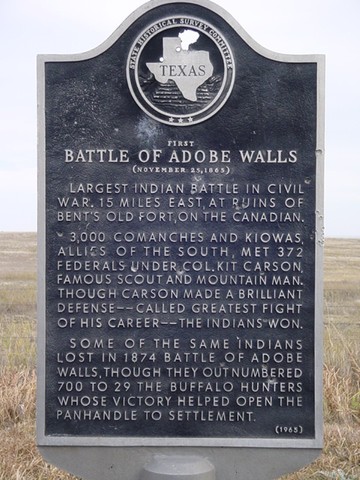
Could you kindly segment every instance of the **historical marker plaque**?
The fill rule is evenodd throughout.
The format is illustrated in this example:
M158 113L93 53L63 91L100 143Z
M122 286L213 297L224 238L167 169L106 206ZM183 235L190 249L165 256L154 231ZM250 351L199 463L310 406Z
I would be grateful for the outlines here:
M139 15L127 21L104 46L81 56L40 56L40 143L42 199L40 206L42 249L40 357L44 379L40 383L39 404L44 414L39 426L40 445L281 446L317 448L321 444L319 327L321 308L322 193L321 93L322 57L284 56L262 50L236 24L205 4L156 2Z

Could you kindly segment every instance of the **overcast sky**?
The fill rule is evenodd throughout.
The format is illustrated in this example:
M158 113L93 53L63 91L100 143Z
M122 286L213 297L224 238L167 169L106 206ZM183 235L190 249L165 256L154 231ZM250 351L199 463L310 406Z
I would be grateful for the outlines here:
M139 0L0 0L0 45L1 57L0 80L0 103L1 107L0 128L1 149L0 164L0 231L36 231L36 169L37 145L36 78L36 55L58 53L66 54L83 52L96 47L112 34L127 16L145 2ZM218 0L218 4L230 13L255 41L264 47L276 52L292 54L309 54L320 53L326 55L326 103L325 216L325 236L330 237L360 237L360 156L358 142L360 138L360 65L359 61L360 45L359 23L360 15L360 0Z

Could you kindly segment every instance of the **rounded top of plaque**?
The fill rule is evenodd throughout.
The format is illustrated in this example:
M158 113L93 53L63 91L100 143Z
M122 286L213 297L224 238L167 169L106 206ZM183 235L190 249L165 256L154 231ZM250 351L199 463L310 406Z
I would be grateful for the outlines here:
M233 54L222 32L202 19L192 16L179 16L161 17L148 26L138 35L129 52L127 67L127 80L133 98L143 111L153 118L165 124L177 126L187 126L201 122L211 117L224 105L230 94L234 83L235 69Z

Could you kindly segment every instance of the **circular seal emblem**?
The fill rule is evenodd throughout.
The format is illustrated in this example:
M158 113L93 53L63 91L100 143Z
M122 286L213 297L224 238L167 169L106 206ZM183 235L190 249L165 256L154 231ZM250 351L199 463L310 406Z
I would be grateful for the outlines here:
M127 66L127 80L132 96L141 109L153 118L168 125L185 126L191 125L204 121L219 111L228 98L232 90L235 74L234 59L229 46L221 33L211 25L197 18L180 16L161 19L144 30L133 44L129 54Z

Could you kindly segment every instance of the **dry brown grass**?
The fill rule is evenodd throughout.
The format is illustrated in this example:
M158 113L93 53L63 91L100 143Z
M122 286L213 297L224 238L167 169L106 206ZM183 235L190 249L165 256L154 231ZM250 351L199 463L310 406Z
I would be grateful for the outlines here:
M35 378L34 367L35 355L34 346L35 324L35 263L36 241L34 234L0 234L0 437L0 480L70 480L74 477L46 464L35 447ZM360 278L360 240L330 240L326 241L325 254L325 305L324 388L325 444L323 453L316 462L296 473L281 478L288 480L360 480Z
M0 365L25 366L35 366L36 298L36 236L32 233L0 233Z
M324 298L324 414L325 421L324 438L324 449L322 454L316 462L294 474L283 477L284 480L360 480L360 474L360 240L348 239L327 239L325 247Z
M16 369L4 367L0 370L0 430L2 440L0 450L0 480L68 480L76 478L72 476L46 464L42 459L35 446L35 396L36 376L34 370L28 368Z
M35 393L36 377L35 373L36 289L36 235L32 233L0 233L0 439L0 480L68 480L76 478L46 464L38 452L35 443Z

